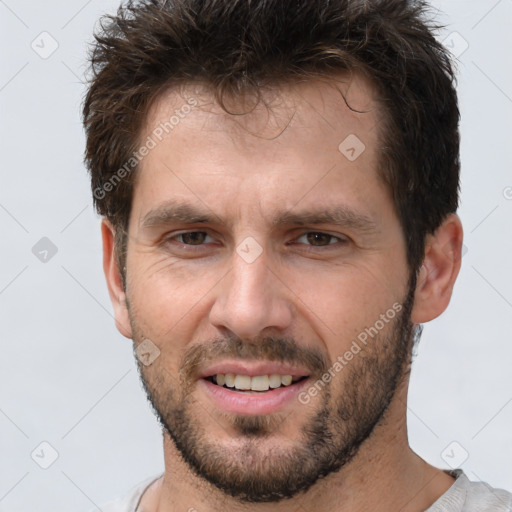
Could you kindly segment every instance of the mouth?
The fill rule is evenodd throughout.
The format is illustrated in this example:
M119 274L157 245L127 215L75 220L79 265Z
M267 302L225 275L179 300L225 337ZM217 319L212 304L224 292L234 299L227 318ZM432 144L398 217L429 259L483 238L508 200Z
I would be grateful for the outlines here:
M199 379L200 392L205 394L220 409L226 412L247 416L256 415L265 415L279 412L285 408L295 408L300 404L297 400L298 395L308 384L310 377L303 375L280 374L274 373L260 375L232 374L216 374L205 376Z
M224 360L207 367L198 376L199 392L204 394L214 403L216 407L226 412L245 415L262 415L275 413L287 408L296 407L295 403L299 404L297 397L301 391L306 387L311 379L311 375L307 368L296 366L281 362L261 361Z
M260 375L252 376L241 374L233 374L231 373L225 374L220 373L203 378L207 381L217 386L234 392L246 394L263 394L278 389L291 386L308 378L307 376L297 376L281 374Z

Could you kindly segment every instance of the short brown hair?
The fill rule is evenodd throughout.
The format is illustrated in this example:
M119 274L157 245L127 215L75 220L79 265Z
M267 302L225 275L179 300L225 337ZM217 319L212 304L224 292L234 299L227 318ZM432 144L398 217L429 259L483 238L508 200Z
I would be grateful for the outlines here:
M434 37L435 26L428 20L429 8L425 1L398 0L132 0L118 8L117 15L102 18L90 55L92 74L83 107L83 119L87 138L85 160L90 173L95 205L99 213L107 217L121 234L127 231L132 199L135 172L126 172L116 182L112 181L137 149L141 130L149 108L164 90L194 82L206 84L222 107L225 94L237 98L249 92L258 94L266 86L315 78L328 78L341 72L362 73L376 88L386 121L381 134L379 174L390 188L406 240L408 265L415 273L423 261L426 235L434 232L448 214L457 211L459 186L459 117L453 67L448 53ZM126 243L125 237L120 246L123 254Z

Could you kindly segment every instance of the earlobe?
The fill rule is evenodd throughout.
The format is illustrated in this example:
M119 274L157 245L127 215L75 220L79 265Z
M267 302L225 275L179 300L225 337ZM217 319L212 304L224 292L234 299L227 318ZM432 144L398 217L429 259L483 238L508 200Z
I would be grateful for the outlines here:
M125 292L122 277L118 265L116 256L115 239L115 229L107 219L103 219L101 226L103 249L103 267L107 283L108 290L113 307L116 326L120 333L127 338L132 338L132 333L130 324Z
M462 225L459 218L456 214L449 214L434 234L427 237L423 264L418 274L415 296L415 301L411 318L414 323L422 323L432 320L444 312L449 303L455 282L461 266L461 254L463 234Z

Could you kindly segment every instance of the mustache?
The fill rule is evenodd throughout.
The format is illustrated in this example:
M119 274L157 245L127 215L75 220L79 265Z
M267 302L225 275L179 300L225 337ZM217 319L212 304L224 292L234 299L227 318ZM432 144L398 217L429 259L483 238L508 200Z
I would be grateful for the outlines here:
M325 373L330 365L328 358L318 349L299 345L293 337L282 337L268 336L246 341L236 336L236 335L225 337L220 337L192 346L184 353L180 367L180 380L185 383L189 383L197 379L201 369L210 364L225 358L240 359L248 361L254 360L285 363L304 367L309 370L312 376L319 376Z

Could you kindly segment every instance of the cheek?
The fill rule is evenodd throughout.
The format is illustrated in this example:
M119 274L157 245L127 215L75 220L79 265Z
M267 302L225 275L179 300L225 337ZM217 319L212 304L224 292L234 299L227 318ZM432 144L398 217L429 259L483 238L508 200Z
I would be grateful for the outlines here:
M330 273L303 274L294 277L295 284L290 286L296 295L296 304L299 316L312 326L320 339L324 340L326 348L333 359L349 347L353 339L377 322L379 329L381 316L391 309L390 317L396 313L392 306L400 302L405 292L396 280L392 282L391 277L376 271L374 266L341 266ZM386 333L391 322L386 315L387 321L381 331ZM288 280L293 278L289 275Z
M138 262L134 257L128 288L130 302L134 319L143 335L148 337L152 336L162 344L172 338L178 345L180 340L190 335L193 328L197 327L200 320L206 313L209 295L219 279L220 271L212 272L198 266L187 266L171 263L165 258L151 258L144 254Z

